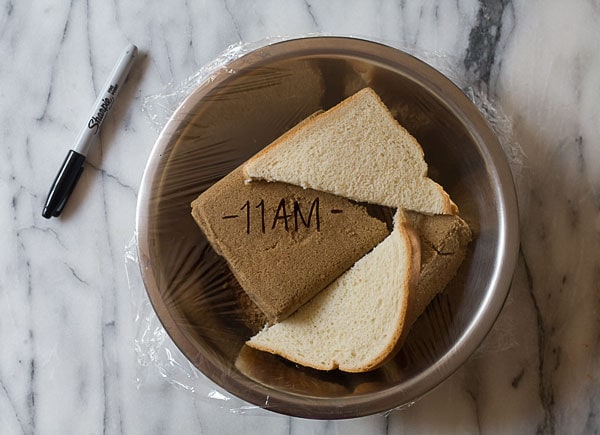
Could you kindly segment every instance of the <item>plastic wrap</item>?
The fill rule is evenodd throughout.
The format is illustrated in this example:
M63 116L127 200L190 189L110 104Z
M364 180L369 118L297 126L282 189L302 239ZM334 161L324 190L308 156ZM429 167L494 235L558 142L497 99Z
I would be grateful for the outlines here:
M340 95L348 95L367 85L390 92L382 97L391 103L390 110L421 142L430 165L430 174L448 190L477 235L480 230L480 205L472 192L473 177L482 175L470 167L466 180L452 177L453 166L464 164L460 157L447 159L433 148L430 124L456 130L452 120L433 119L427 96L408 101L410 92L390 85L390 73L376 64L339 55L328 59L320 53L300 52L299 58L263 64L259 55L246 62L245 55L287 39L277 37L254 43L240 43L231 46L217 58L182 83L169 85L158 94L146 97L143 108L152 123L162 132L157 144L168 144L153 151L150 164L142 186L147 206L141 212L138 204L138 227L144 227L146 240L139 240L137 232L126 249L126 265L134 306L136 330L135 347L138 363L138 384L157 373L168 382L212 403L238 413L263 412L263 407L269 409L269 388L306 396L306 402L340 398L352 401L353 396L377 394L383 385L393 385L421 375L423 367L448 351L469 320L457 305L470 303L462 292L463 283L482 271L474 267L475 247L447 291L436 298L416 325L403 349L392 362L374 372L358 375L319 373L284 362L271 355L260 355L240 348L251 332L240 320L240 304L235 297L222 295L236 286L224 261L211 249L184 205L282 133L321 107L327 108L340 101ZM436 53L420 53L404 50L435 67L462 89L484 116L500 141L515 177L520 173L523 155L512 137L511 123L498 106L473 84L468 83L452 57ZM246 377L259 392L248 392L248 398L261 406L248 404L215 383L247 389ZM264 104L275 101L282 92L286 93L285 99L265 125ZM138 258L138 251L161 252L162 259ZM387 408L399 409L413 404L412 398ZM320 418L337 416L329 410L327 414L314 414ZM202 366L216 383L203 374L196 366ZM155 289L149 300L144 287ZM175 336L176 346L167 334L165 327ZM441 143L441 147L457 148L455 144ZM202 100L208 104L195 114ZM239 143L249 144L240 152ZM311 77L316 69L323 75ZM384 45L400 47L386 40ZM158 269L170 271L160 276ZM208 355L197 350L207 348ZM440 334L440 326L448 331ZM306 394L316 389L318 394Z
M139 271L139 267L137 247L137 236L133 236L125 250L125 261L128 283L131 293L135 327L134 349L137 357L136 383L138 387L148 382L148 378L157 375L173 386L187 391L196 397L205 399L211 404L228 410L233 413L243 414L249 412L262 415L267 413L261 408L243 401L225 391L203 375L181 352L177 346L171 340L157 316L144 288L144 284Z

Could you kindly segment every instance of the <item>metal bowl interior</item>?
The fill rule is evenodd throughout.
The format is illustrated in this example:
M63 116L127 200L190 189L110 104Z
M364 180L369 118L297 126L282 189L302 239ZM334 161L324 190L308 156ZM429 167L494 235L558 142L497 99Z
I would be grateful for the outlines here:
M350 38L320 37L286 41L260 48L241 57L194 90L174 114L156 142L144 175L138 201L137 224L141 270L150 300L167 332L186 357L203 373L232 394L247 401L281 413L310 418L350 418L384 411L412 402L442 382L468 359L490 330L506 298L517 255L518 241L517 207L511 175L500 145L479 111L465 95L439 72L408 54L377 43ZM230 289L231 275L224 261L213 251L189 214L191 200L299 121L319 108L327 109L366 85L374 88L398 119L422 143L431 177L443 185L460 208L461 216L470 223L475 236L466 259L448 289L436 298L415 325L408 340L394 359L375 371L362 374L320 372L296 366L280 358L242 346L249 333L240 321L239 310Z

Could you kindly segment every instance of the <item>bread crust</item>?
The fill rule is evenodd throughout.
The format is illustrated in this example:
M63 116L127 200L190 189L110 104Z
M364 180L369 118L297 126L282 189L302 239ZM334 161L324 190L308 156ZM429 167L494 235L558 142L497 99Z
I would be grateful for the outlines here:
M406 261L405 267L397 270L406 270L398 291L399 297L397 304L396 324L390 337L375 356L368 360L363 361L358 365L349 364L332 359L323 364L317 361L302 358L291 352L285 346L275 349L258 341L248 340L247 345L259 350L279 355L293 362L316 369L326 371L336 369L346 372L355 373L370 371L380 366L389 360L399 348L398 344L403 334L410 303L411 291L418 280L418 275L420 267L420 255L418 255L420 248L420 241L411 235L412 230L408 224L402 211L396 213L394 233L398 236L398 241L394 248L406 252L403 256Z
M355 100L362 99L364 94L368 94L378 102L384 110L385 115L395 126L404 135L409 138L419 150L422 159L424 155L422 148L418 142L393 116L387 108L377 93L373 89L366 87L345 99L329 110L316 112L279 137L248 160L243 166L243 171L246 182L250 182L254 179L263 179L267 181L278 181L289 182L289 180L277 180L251 175L251 168L265 156L276 151L287 142L291 140L305 130L314 126L321 116L328 116L335 117L343 107L353 104ZM436 214L458 214L459 211L457 206L440 184L428 178L425 173L425 178L428 184L434 188L437 192L441 203L440 208L436 210ZM376 201L372 201L367 198L350 198L359 201L366 201L374 204L404 208L402 204L382 204ZM329 192L335 194L340 194L337 192Z
M420 251L420 242L417 235L415 239L414 231L407 222L402 211L398 210L395 217L396 223L396 227L400 229L399 233L402 238L407 251L409 264L403 285L400 313L393 337L383 351L375 358L370 362L358 367L340 368L340 370L355 373L370 371L378 368L394 357L401 347L401 339L406 329L406 321L410 308L413 291L417 284L420 270Z

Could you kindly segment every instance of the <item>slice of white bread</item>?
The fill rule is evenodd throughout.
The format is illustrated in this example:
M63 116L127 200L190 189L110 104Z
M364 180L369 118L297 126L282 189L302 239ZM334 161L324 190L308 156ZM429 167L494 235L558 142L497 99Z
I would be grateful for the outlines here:
M337 369L349 372L362 372L374 369L393 355L403 331L407 314L411 289L415 287L420 267L419 241L406 221L403 211L396 213L394 229L390 235L335 281L285 320L264 329L246 342L250 347L276 354L299 364L321 370Z
M376 93L370 88L364 88L327 111L319 114L293 128L258 153L243 166L247 182L256 179L284 182L327 192L358 201L417 211L430 214L455 214L459 210L441 186L427 177L427 166L421 146L394 118Z

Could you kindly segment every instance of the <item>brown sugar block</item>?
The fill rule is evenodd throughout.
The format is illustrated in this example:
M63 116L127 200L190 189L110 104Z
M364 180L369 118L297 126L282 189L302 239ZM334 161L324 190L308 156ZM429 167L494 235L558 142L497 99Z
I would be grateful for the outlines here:
M272 183L261 181L245 184L241 166L218 182L192 202L192 215L216 251L225 258L241 286L272 323L288 316L345 271L386 237L388 233L386 225L368 214L365 208L341 197L283 183Z
M457 215L427 215L406 210L405 215L407 220L419 235L421 246L421 265L419 279L416 289L413 293L411 308L407 313L407 322L412 325L417 318L424 312L426 307L437 294L443 291L456 274L465 257L468 245L472 237L472 233L468 224Z

